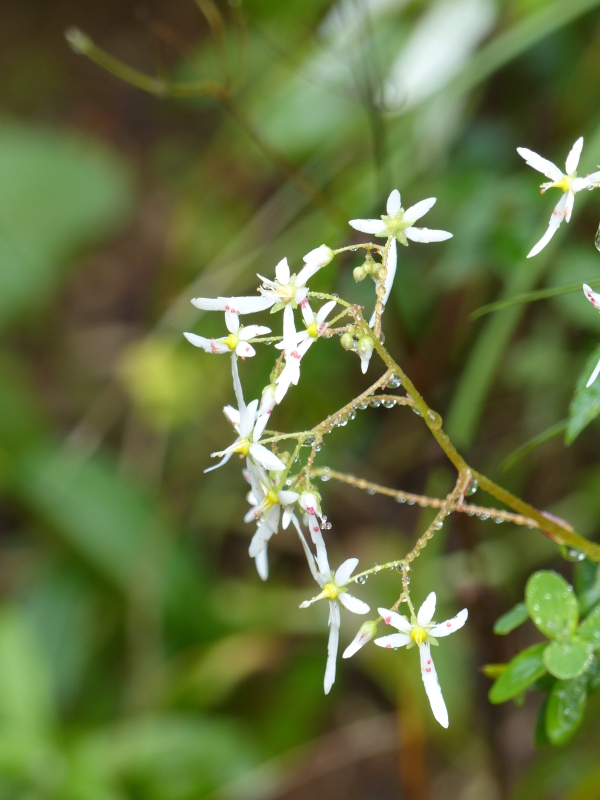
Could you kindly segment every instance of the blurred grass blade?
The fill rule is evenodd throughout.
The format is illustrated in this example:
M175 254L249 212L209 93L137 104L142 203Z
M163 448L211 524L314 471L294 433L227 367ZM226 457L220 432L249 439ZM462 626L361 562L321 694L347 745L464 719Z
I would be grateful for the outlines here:
M597 347L589 357L577 383L569 409L569 417L565 440L567 444L571 444L580 433L595 419L600 415L600 380L596 380L588 389L587 383L600 358L600 347Z
M578 282L560 287L550 288L523 294L514 297L488 304L482 306L471 313L470 318L473 321L487 314L504 310L513 306L527 304L566 294L582 291L582 283ZM587 281L589 286L593 288L600 287L600 278Z
M565 419L548 428L530 439L510 453L502 462L500 466L501 471L505 472L512 468L519 460L533 451L538 447L565 431L569 420Z

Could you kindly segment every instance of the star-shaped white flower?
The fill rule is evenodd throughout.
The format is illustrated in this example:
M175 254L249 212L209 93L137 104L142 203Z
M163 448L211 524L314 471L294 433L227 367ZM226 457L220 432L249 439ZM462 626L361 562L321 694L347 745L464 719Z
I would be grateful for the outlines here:
M282 371L276 379L275 401L279 405L292 384L297 385L300 375L300 363L302 358L311 346L313 339L309 336L298 345L298 334L295 329L294 316L291 305L287 305L284 311L283 340L276 347L283 349L285 357L285 365Z
M274 311L289 305L295 307L307 296L308 290L306 283L322 266L318 258L304 265L298 274L291 274L287 258L283 258L277 265L275 271L275 280L267 279L259 274L258 277L263 281L263 285L259 290L264 298L268 300Z
M527 164L543 174L551 180L540 185L542 195L550 188L558 188L562 190L563 194L553 210L547 231L544 235L528 254L528 258L535 256L546 246L558 229L563 221L569 222L572 214L575 193L587 188L600 180L600 171L582 178L577 177L577 169L583 145L583 137L580 137L575 143L567 156L564 173L552 162L526 148L516 148L518 152Z
M337 651L339 642L340 616L340 604L355 614L366 614L370 610L367 604L351 595L347 592L346 585L358 563L358 559L350 558L343 562L335 572L330 569L324 544L321 535L319 545L317 545L317 557L316 562L304 539L305 552L312 574L322 591L310 600L302 603L299 608L306 608L321 599L327 599L329 603L329 627L328 654L324 682L324 692L328 694L335 680ZM313 527L318 525L318 521L313 517Z
M583 286L584 294L594 308L600 309L600 295L592 290L588 285L584 284ZM596 380L600 374L600 361L599 361L585 387L589 388Z
M230 333L228 337L214 338L206 338L186 331L184 335L189 342L207 352L217 354L228 353L233 351L240 357L244 359L255 355L255 350L248 342L256 337L266 335L272 331L268 328L263 326L253 325L241 327L238 313L229 307L225 311L225 320L226 326Z
M246 406L244 400L236 362L236 356L232 355L232 368L234 388L238 405L238 410L228 405L224 410L225 415L234 427L238 436L232 445L225 449L211 454L214 457L221 456L221 461L217 464L206 469L206 473L224 465L235 452L243 456L248 456L266 469L278 471L286 469L284 463L270 450L259 442L269 418L269 414L258 415L258 400L253 400Z
M416 617L410 621L402 615L384 608L378 609L385 623L397 628L400 632L376 639L375 644L390 649L405 646L409 647L419 646L422 679L435 719L444 727L448 728L448 715L433 661L431 657L430 644L437 645L437 638L448 636L463 626L468 618L468 609L463 609L454 618L438 624L432 622L436 604L436 595L432 591L421 606Z
M245 522L256 520L259 524L249 546L249 555L256 560L266 548L272 536L278 532L280 520L281 519L283 530L287 529L292 519L294 506L299 497L297 492L277 488L262 468L248 460L248 477L252 490L247 499L253 506L244 517ZM259 573L264 580L263 574L259 568Z

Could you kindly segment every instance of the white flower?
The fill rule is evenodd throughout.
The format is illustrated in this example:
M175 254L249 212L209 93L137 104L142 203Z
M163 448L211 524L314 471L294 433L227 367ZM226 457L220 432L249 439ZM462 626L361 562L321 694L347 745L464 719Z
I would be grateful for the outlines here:
M580 137L575 143L567 156L564 173L552 162L526 148L516 148L518 152L527 164L543 174L551 180L540 185L542 195L550 188L560 188L564 193L553 210L548 229L544 235L528 254L528 258L535 256L546 246L560 226L563 220L569 222L572 214L575 193L587 188L600 180L600 171L584 178L577 177L577 169L583 145L583 137Z
M290 304L294 307L298 304L307 296L308 290L305 284L310 277L315 274L322 265L318 259L305 265L297 275L291 275L289 266L286 257L277 264L275 271L276 279L273 281L258 275L263 282L263 286L259 290L265 299L269 301L267 307L272 306L274 311Z
M268 414L257 416L258 400L254 400L246 406L244 400L236 362L236 356L232 355L232 368L234 389L238 403L238 410L228 405L224 410L225 415L239 434L234 443L224 450L212 453L212 457L221 456L222 460L217 464L206 469L206 473L224 465L231 457L235 453L245 456L249 456L256 462L268 470L273 470L277 471L285 469L284 463L270 450L258 442L269 418Z
M226 326L230 333L227 337L209 339L189 332L183 333L187 340L192 344L210 353L222 354L234 351L239 356L244 359L255 355L255 349L247 342L255 337L268 334L272 331L265 326L252 325L245 327L240 327L239 314L230 307L225 310L225 320Z
M282 508L283 512L282 526L284 530L288 527L292 518L294 506L300 495L296 492L276 488L263 469L248 460L248 476L252 489L248 499L253 506L244 517L245 522L256 520L259 524L250 544L249 555L256 559L266 548L271 537L278 532Z
M318 600L323 599L329 600L329 626L328 655L324 681L325 694L328 694L335 680L337 651L339 642L340 614L340 603L353 613L360 614L368 613L369 605L349 594L345 587L358 563L358 559L350 558L343 562L335 573L330 569L324 544L317 547L317 557L316 562L306 544L305 550L310 569L316 581L322 589L320 594L301 604L300 608L308 607ZM315 517L311 527L316 527L320 531Z
M351 644L346 648L342 656L345 659L350 658L352 656L375 636L377 631L378 625L377 621L370 620L363 623Z
M304 262L309 269L314 269L313 274L319 269L331 262L335 255L332 249L324 244L312 250L304 256Z
M401 197L398 190L393 190L388 197L386 209L388 213L379 219L356 219L349 222L352 227L359 231L380 237L394 238L403 245L409 245L407 240L424 243L442 241L452 238L452 234L445 231L414 227L414 223L427 213L436 202L436 198L429 198L421 201L405 210L401 206Z
M285 360L285 366L276 380L275 402L279 404L287 392L291 384L297 385L300 375L300 363L302 358L308 350L313 341L310 336L300 344L298 344L298 335L295 328L293 311L291 305L287 305L284 311L283 340L277 347L284 350Z
M459 629L465 624L468 614L467 609L463 609L454 618L438 624L432 622L436 604L436 595L432 591L421 606L416 617L410 621L402 615L384 608L378 609L385 622L398 629L401 632L376 639L375 644L390 649L405 646L409 647L419 646L422 678L435 719L444 727L448 727L448 715L431 655L430 644L437 645L436 638L444 637Z
M600 294L594 292L588 285L584 284L583 286L584 294L595 309L600 309ZM589 388L596 380L600 374L600 361L599 361L585 387Z

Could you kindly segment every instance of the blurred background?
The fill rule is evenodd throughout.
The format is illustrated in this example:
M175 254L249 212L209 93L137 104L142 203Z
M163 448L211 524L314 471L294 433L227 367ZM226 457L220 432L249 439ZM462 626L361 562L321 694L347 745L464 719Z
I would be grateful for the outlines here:
M439 199L424 224L454 232L451 242L404 248L385 320L386 343L434 408L472 464L539 507L564 517L587 537L598 537L600 512L600 429L594 424L568 448L562 435L574 386L600 336L598 318L579 292L471 320L470 313L499 297L600 278L600 255L593 246L599 214L595 195L578 196L573 219L535 260L524 257L545 230L556 197L539 198L540 177L517 157L516 146L527 146L562 166L574 139L585 136L581 173L594 171L600 159L600 2L589 0L159 0L2 0L0 31L0 799L5 800L194 800L198 798L384 798L481 800L600 797L598 697L592 698L583 728L565 749L534 748L535 692L524 705L490 706L482 664L507 660L539 637L531 627L500 639L490 631L495 618L522 597L525 578L537 567L556 568L572 579L572 568L538 532L454 515L413 570L413 599L418 603L435 588L441 620L468 605L469 625L440 648L436 663L450 715L449 733L432 719L413 652L391 655L371 646L339 665L332 694L323 697L327 608L297 609L314 588L295 536L279 535L270 546L271 578L263 585L246 553L253 526L243 524L246 488L236 461L206 476L210 452L230 443L230 428L220 409L233 398L228 360L210 357L184 342L182 331L221 336L222 316L204 317L189 304L190 297L250 293L284 255L297 268L304 253L324 242L335 248L358 240L346 220L381 214L389 190L400 188L405 207L433 194ZM368 410L329 437L316 462L409 491L443 496L454 475L420 421L405 408ZM403 556L431 518L428 513L329 482L321 487L332 563L355 554L365 566ZM298 430L315 424L369 385L356 358L332 339L312 349L303 363L303 380L275 413L279 430ZM122 62L169 82L209 81L230 87L227 98L161 99L133 88L70 50L63 31L74 24ZM366 304L373 290L351 279L360 254L349 253L318 275L314 286ZM273 358L264 350L242 367L247 400L265 384ZM398 597L399 575L370 579L359 595L376 607ZM357 619L343 616L342 648L355 636ZM507 457L536 436L538 446Z

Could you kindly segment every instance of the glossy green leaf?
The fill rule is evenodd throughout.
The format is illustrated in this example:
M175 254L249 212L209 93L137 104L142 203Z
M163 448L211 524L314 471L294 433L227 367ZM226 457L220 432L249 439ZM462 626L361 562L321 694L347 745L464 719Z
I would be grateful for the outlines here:
M587 686L587 693L590 695L596 692L600 689L600 663L596 654L592 659L590 666L586 672Z
M570 642L553 642L549 644L544 653L544 663L551 674L560 679L568 679L575 678L583 674L591 664L593 652L592 646L588 643L575 639Z
M543 653L547 646L547 643L539 643L524 650L515 657L507 666L504 672L491 688L489 692L489 698L492 703L498 704L514 698L543 675L546 671L543 659Z
M495 634L506 635L524 623L529 617L528 609L525 603L519 602L513 608L500 617L495 623L493 629Z
M131 174L118 158L98 143L78 135L5 123L0 128L0 326L15 319L25 311L41 305L60 279L66 265L82 248L98 242L127 219L132 197Z
M534 623L543 634L549 638L562 641L568 640L573 633L577 625L579 616L578 604L572 588L564 578L555 572L551 571L540 571L533 574L527 582L525 596L530 616Z
M567 444L571 444L577 437L600 413L600 381L596 381L588 389L586 385L600 358L600 345L591 354L578 380L569 409L569 419L565 439Z
M581 678L572 680L558 680L548 698L546 710L546 730L549 740L556 745L565 744L573 735L582 721L586 703L586 680Z
M594 608L580 625L577 631L577 637L592 645L593 649L600 649L600 604Z

